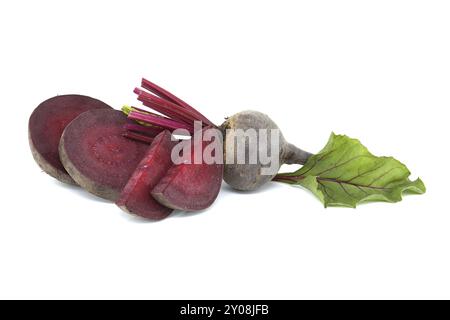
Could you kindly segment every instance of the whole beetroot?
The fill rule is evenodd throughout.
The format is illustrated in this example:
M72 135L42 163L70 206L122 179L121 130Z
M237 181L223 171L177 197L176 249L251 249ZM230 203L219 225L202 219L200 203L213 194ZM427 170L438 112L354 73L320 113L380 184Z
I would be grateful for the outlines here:
M269 175L263 174L262 170L265 166L258 157L257 163L252 164L248 163L240 164L236 163L237 149L233 147L239 137L237 133L239 129L245 131L251 129L255 129L258 136L260 129L275 130L279 130L279 128L273 120L269 118L266 114L256 111L247 110L236 114L226 120L221 126L224 133L224 146L225 158L231 155L226 153L233 153L233 163L225 163L224 172L224 181L236 190L249 191L257 189L274 178L282 164L304 164L311 155L311 154L298 148L292 144L287 142L280 130L278 137L278 150L272 150L271 136L267 135L268 140L267 145L267 150L268 154L274 153L279 155L279 164L273 174ZM245 144L245 154L249 154L250 147L248 141Z

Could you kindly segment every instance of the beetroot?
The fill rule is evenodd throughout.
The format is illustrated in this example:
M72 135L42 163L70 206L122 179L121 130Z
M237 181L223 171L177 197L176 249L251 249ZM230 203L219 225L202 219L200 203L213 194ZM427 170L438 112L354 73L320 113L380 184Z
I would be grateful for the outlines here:
M62 182L75 184L61 163L58 150L60 139L64 129L70 122L82 113L90 110L101 109L111 109L111 107L101 101L90 97L79 95L61 95L49 99L43 102L34 110L29 119L29 144L34 158L43 171Z
M313 155L287 142L277 125L266 115L257 111L244 111L227 118L222 125L217 126L195 109L182 100L153 83L143 79L141 85L143 89L135 88L138 99L151 111L124 105L122 112L114 110L100 101L88 97L72 95L56 97L43 102L31 115L29 123L29 139L34 158L45 171L61 181L78 184L97 196L114 201L124 211L149 219L158 220L166 218L174 210L193 211L206 209L216 200L223 180L235 189L246 191L254 190L273 180L302 186L309 189L319 197L325 205L354 207L357 203L374 200L399 201L403 192L422 193L426 190L420 179L414 182L409 180L409 170L393 158L372 156L357 140L342 136L332 135L328 144L319 154ZM294 173L277 174L282 164L306 164ZM173 136L191 136L191 139L175 144Z
M156 200L165 206L174 209L189 211L201 210L210 206L216 199L220 190L223 174L223 164L208 164L202 161L200 164L193 163L195 147L200 147L202 152L208 144L205 142L201 142L201 146L195 144L194 138L189 142L191 145L191 153L189 162L172 166L167 173L153 189L151 193Z
M83 113L67 126L61 138L59 149L61 160L66 170L77 183L88 191L98 196L109 200L116 201L121 191L145 154L149 145L122 137L124 125L132 123L122 112L114 110L104 109L106 110L94 110Z
M262 174L262 170L264 166L259 159L254 163L237 163L236 156L233 151L229 146L233 146L235 142L239 137L239 131L255 130L256 134L256 139L262 139L258 130L279 130L279 128L273 120L267 115L257 111L247 110L236 114L228 118L221 126L222 130L226 133L224 139L225 149L225 153L233 158L233 163L226 163L224 171L224 181L234 189L244 191L249 191L257 189L274 178L279 170L282 164L305 164L311 154L286 141L281 131L279 131L278 140L278 150L272 150L270 140L267 146L269 155L273 153L279 155L277 169L271 174ZM244 153L249 154L250 147L246 143Z
M176 144L171 140L172 134L168 131L164 131L155 137L149 149L121 193L119 200L116 203L120 208L129 213L138 215L149 219L158 220L165 218L172 212L172 210L160 204L150 195L150 191L161 179L166 173L172 165L171 156L172 147Z
M155 95L138 88L133 91L138 95L138 99L146 106L163 114L165 118L158 117L145 110L135 109L128 113L128 118L155 126L161 126L171 129L183 129L191 134L195 134L195 122L201 122L203 127L209 126L221 130L223 137L225 161L224 170L224 179L232 188L243 191L255 190L273 179L283 164L305 164L312 154L296 147L292 144L287 142L277 125L265 114L251 110L238 113L230 117L220 126L216 126L208 119L182 100L148 80L143 79L141 85L145 89L153 93ZM254 161L241 163L235 148L236 142L240 142L244 147L244 159L256 154ZM276 134L276 140L272 141L272 136L268 136L266 145L262 148L260 142L267 138L262 131ZM248 139L246 143L245 132L254 131L254 139L252 145ZM261 153L270 155L270 160L277 160L271 162L270 165L261 159ZM145 132L144 128L135 127L134 132L140 131Z

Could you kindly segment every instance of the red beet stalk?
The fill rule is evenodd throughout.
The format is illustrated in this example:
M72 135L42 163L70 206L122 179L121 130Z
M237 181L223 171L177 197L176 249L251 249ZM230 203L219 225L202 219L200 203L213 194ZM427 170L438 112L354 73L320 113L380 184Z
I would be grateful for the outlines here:
M129 131L128 131L121 134L125 137L134 140L142 142L147 144L151 144L153 142L153 138L150 137L145 135Z
M199 112L185 102L166 90L145 79L142 79L142 87L153 93L150 93L135 87L134 92L138 95L138 99L147 107L156 111L161 114L156 114L145 110L132 107L131 112L127 112L130 119L152 125L151 127L137 125L133 126L128 125L125 128L129 134L125 135L130 138L138 140L146 140L142 137L154 136L163 129L167 129L171 131L178 129L186 129L191 135L194 131L194 121L202 121L203 126L214 126L214 124Z
M180 106L149 93L136 88L134 91L138 96L138 100L142 102L145 105L173 119L191 125L195 121L201 121L198 116L198 115L189 110L186 110Z
M186 129L191 133L195 132L193 126L179 122L178 121L150 114L144 114L137 112L132 111L128 116L131 119L140 121L148 123L154 125L172 130L179 129Z
M205 125L214 126L214 124L208 119L194 108L185 102L168 91L162 88L148 80L143 78L141 84L143 88L168 101L178 105L185 109L190 111L197 116L197 119L203 121Z
M127 124L124 126L125 130L147 135L151 137L154 137L164 130L164 128L155 126L145 126L137 124Z

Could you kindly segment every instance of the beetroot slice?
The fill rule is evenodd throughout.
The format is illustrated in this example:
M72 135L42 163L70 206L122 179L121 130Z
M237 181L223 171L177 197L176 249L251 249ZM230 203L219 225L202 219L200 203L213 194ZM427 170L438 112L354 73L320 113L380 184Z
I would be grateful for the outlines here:
M187 211L193 211L205 209L211 205L217 197L221 187L223 172L223 164L195 164L183 163L181 164L172 166L167 173L153 189L151 193L156 200L163 205L173 209L177 209ZM191 141L191 159L194 159L194 148ZM203 148L208 144L203 142Z
M98 196L112 201L116 201L120 193L146 152L149 145L122 137L124 124L133 123L121 111L104 109L88 111L82 114L70 123L66 128L61 138L59 149L61 160L66 170L77 183L88 191Z
M66 126L80 114L90 110L99 109L111 109L111 107L99 100L90 97L79 95L61 95L49 99L43 102L34 110L29 119L29 144L34 158L43 171L62 182L76 184L64 168L60 160L58 149L61 136Z
M172 165L171 156L172 147L176 144L171 139L171 133L168 131L163 131L155 137L151 145L143 159L140 163L128 182L122 191L119 199L116 203L120 208L129 213L138 215L149 219L160 220L167 217L173 210L164 206L159 203L150 195L150 191L160 180L167 172Z

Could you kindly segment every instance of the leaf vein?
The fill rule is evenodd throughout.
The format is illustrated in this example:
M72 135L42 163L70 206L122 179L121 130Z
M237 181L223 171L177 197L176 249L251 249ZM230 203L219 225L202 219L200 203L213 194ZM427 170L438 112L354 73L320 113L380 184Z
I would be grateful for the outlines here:
M379 176L372 181L368 186L372 186L375 182L379 180L391 172L396 169L402 169L399 167L396 167L392 168Z
M318 180L317 182L323 187L323 190L328 197L335 201L335 198L330 195L327 190L327 187L324 185L326 184L324 184Z
M349 182L335 179L336 178L327 178L317 177L317 180L320 181L326 181L330 182L348 184L357 187L372 189L379 190L390 190L394 188L382 187L367 185L363 185Z
M369 170L359 174L349 180L346 181L349 182L350 182L354 180L367 174L378 170L379 169L380 169L384 166L382 165L380 166L379 166L375 168Z
M338 163L332 167L325 170L317 174L317 176L323 175L322 174L330 171L347 164L353 161L362 157L372 157L369 155L359 155L350 159L338 164Z
M341 182L339 184L340 186L348 196L354 199L358 200L359 199L355 197L349 193Z

